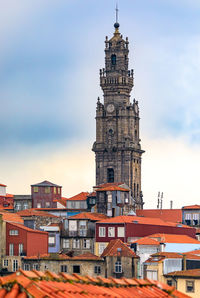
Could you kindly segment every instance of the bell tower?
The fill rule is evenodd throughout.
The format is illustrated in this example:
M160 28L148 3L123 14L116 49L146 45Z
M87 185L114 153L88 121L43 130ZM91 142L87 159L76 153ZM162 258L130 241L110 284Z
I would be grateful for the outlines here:
M130 187L135 209L143 209L143 203L141 185L141 157L144 152L141 148L139 130L139 111L138 102L134 99L132 103L130 100L130 94L134 84L133 71L128 69L129 59L128 60L129 48L128 37L124 40L119 31L119 24L116 19L114 26L115 30L112 38L110 40L106 35L105 46L105 68L100 69L100 85L103 91L103 104L98 97L96 112L96 140L93 145L93 151L95 152L96 164L96 185L105 183L118 182L126 183Z

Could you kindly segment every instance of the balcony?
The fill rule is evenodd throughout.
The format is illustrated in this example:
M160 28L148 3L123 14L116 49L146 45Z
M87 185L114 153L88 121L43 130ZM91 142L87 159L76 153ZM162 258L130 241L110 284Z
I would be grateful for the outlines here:
M91 229L80 229L77 231L69 231L69 229L63 230L65 229L61 230L61 237L65 238L66 236L67 238L74 237L84 237L93 238L95 235L95 230Z

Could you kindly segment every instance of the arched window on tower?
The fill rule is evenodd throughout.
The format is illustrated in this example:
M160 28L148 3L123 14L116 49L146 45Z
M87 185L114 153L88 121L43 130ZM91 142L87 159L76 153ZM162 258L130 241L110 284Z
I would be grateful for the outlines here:
M135 139L137 139L137 130L135 130Z
M116 65L116 55L114 53L111 57L111 63L112 65Z
M113 168L108 168L107 171L107 182L110 183L114 182L114 172Z

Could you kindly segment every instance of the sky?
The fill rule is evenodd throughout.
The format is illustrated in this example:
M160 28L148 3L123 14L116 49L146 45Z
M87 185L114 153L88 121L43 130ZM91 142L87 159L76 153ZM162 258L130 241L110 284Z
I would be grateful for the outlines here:
M0 183L7 184L7 193L18 194L29 194L31 184L47 180L63 186L63 196L69 197L83 191L91 191L95 183L95 157L91 150L95 137L95 114L97 97L103 98L99 83L99 69L104 67L104 43L106 34L111 38L114 31L116 1L112 0L28 0L0 0L0 160ZM130 59L129 68L134 68L135 84L131 98L135 98L139 101L140 113L140 134L142 147L145 151L142 162L142 188L144 196L145 208L156 208L158 191L164 192L163 207L168 209L172 199L174 208L180 208L185 205L198 204L200 195L198 171L200 167L200 6L199 0L122 0L118 1L119 13L120 33L129 38Z

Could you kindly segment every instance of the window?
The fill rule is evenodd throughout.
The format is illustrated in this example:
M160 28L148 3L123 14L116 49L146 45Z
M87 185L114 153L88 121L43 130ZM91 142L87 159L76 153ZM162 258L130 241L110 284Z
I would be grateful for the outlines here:
M39 264L33 264L33 269L39 271Z
M67 265L61 265L61 272L67 272Z
M74 265L73 268L73 273L80 273L80 265Z
M99 237L105 237L105 227L99 227Z
M14 272L18 270L18 260L13 260L13 270Z
M56 242L56 240L55 235L49 235L48 240L48 244L51 246L55 246Z
M58 194L62 193L61 192L61 188L58 188Z
M33 188L33 192L36 193L38 192L38 187L36 186L34 187Z
M19 256L22 255L23 251L23 244L19 244Z
M106 244L104 243L99 243L99 255L101 255L106 247Z
M95 204L96 202L96 200L94 199L90 199L89 202L91 205Z
M70 246L70 244L69 239L63 239L63 248L69 248Z
M30 264L24 264L24 270L26 271L30 271Z
M23 208L24 210L28 209L28 203L24 203Z
M108 168L110 169L107 169L107 182L110 183L114 182L114 170L112 168Z
M186 281L186 292L193 292L194 294L194 281Z
M8 260L6 258L3 263L4 268L5 267L8 267Z
M88 239L84 239L83 242L83 248L89 249L90 247L90 240Z
M199 214L193 214L193 225L198 225Z
M101 274L101 266L95 266L94 269L94 273L97 274Z
M45 207L48 208L50 207L50 202L45 202Z
M115 264L115 273L122 273L122 266L121 261L117 261Z
M56 194L57 193L56 188L55 186L54 188L54 194Z
M21 203L16 203L15 207L16 209L17 210L21 210Z
M14 255L14 244L10 243L9 246L9 255L12 256Z
M172 280L167 280L167 284L170 286L173 286Z
M111 63L112 65L116 65L116 55L114 53L111 57Z
M50 193L50 187L45 187L45 193L48 194Z
M115 227L108 227L108 237L115 237Z
M80 202L80 209L85 209L85 202L83 201L84 202Z
M80 243L79 239L73 239L73 248L80 248Z
M79 235L82 236L86 236L87 232L87 230L86 221L84 220L80 220L79 223L79 227L80 231L79 229Z
M9 235L18 235L19 234L18 230L10 230L9 233Z
M120 237L124 237L124 227L118 227L117 230L117 236Z
M41 208L41 203L37 203L37 208Z

